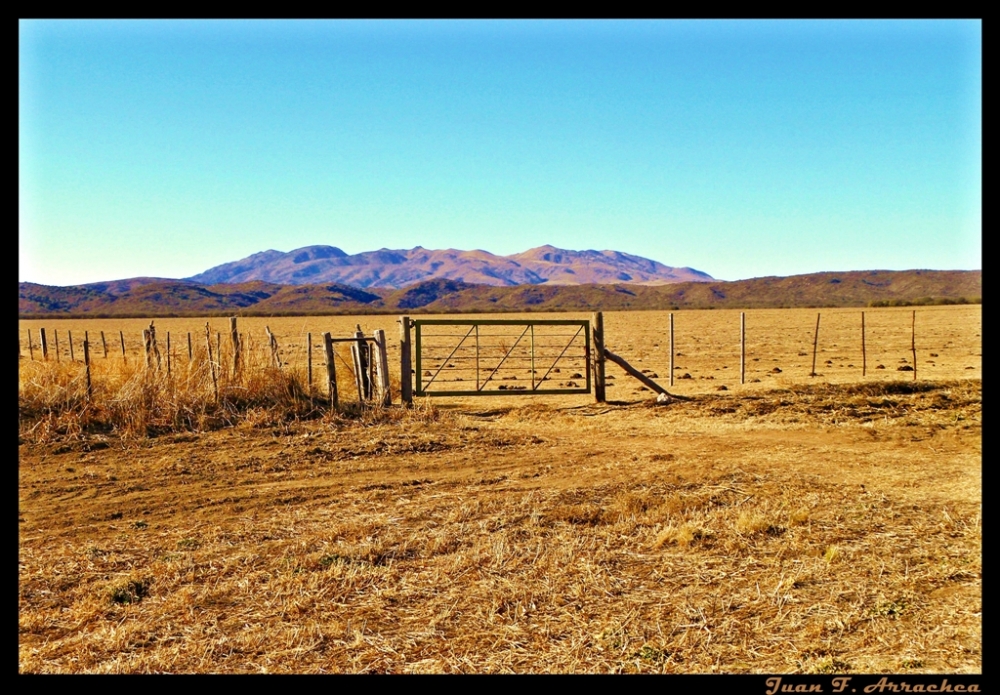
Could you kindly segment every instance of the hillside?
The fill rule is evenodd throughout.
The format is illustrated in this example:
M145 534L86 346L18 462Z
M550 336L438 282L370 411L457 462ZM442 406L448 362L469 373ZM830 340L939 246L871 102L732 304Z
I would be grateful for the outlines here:
M221 283L208 285L176 280L138 279L58 288L25 282L19 285L19 315L23 318L55 316L76 316L295 315L374 313L429 313L554 311L851 306L934 303L981 302L982 271L913 270L830 272L784 277L769 277L729 282L689 282L660 285L615 284L491 286L438 278L401 289L381 288L362 289L342 284L286 285L258 281L235 284Z

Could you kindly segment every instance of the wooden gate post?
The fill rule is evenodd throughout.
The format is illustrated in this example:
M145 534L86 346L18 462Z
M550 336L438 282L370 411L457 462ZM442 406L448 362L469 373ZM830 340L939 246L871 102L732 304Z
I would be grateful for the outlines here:
M391 394L387 355L386 335L383 329L377 329L374 331L375 343L375 353L373 356L376 368L378 391L378 398L382 405L387 406L391 405Z
M338 395L335 365L335 358L331 333L327 332L323 334L325 359L327 372L328 389L331 408L336 409L338 406Z
M408 316L401 316L399 320L400 324L401 368L401 400L403 404L407 406L412 405L412 376L411 355L410 320Z
M593 362L594 376L594 386L595 402L602 403L606 402L605 383L605 348L603 326L603 313L599 311L593 313L592 328L592 341L594 352Z
M369 366L367 345L364 339L364 334L359 324L354 336L358 341L352 344L352 355L354 360L355 374L358 389L359 401L364 402L368 401L371 396L371 386L369 378Z

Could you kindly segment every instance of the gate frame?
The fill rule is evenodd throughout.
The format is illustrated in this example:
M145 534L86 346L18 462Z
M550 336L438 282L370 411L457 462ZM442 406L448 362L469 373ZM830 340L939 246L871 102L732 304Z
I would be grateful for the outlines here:
M592 371L594 364L592 353L591 322L587 319L423 319L412 320L402 316L403 329L406 333L407 344L410 325L416 329L415 344L415 374L417 381L412 390L413 396L444 397L539 395L581 395L593 393ZM424 325L451 326L521 326L550 325L577 326L583 329L586 382L586 387L580 388L545 389L489 390L430 392L424 390L422 380L421 333L420 327ZM561 357L551 364L553 368ZM409 351L404 348L404 354Z

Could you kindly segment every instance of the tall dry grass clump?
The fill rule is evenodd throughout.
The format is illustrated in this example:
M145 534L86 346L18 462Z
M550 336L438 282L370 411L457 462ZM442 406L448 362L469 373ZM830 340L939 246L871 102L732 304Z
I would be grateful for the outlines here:
M277 368L263 351L250 349L243 351L239 369L235 370L231 351L209 357L206 348L195 350L191 360L174 358L168 372L166 359L146 361L140 358L91 360L91 390L88 396L86 367L82 362L22 361L20 367L19 392L19 428L22 439L37 442L60 436L79 436L85 433L113 433L127 439L175 431L204 430L246 422L253 424L269 424L322 415L322 401L310 395L304 385L304 376L297 370Z

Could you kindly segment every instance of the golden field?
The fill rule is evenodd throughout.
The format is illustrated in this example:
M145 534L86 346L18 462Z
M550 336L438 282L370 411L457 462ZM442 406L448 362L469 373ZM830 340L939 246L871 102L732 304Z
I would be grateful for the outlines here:
M252 339L261 379L221 384L234 411L221 414L204 406L204 319L156 319L160 347L171 332L173 381L148 382L140 352L142 319L21 321L19 488L19 671L26 672L622 672L691 673L981 672L981 306L916 308L917 381L910 370L912 308L865 309L868 375L861 377L861 309L747 310L747 384L739 384L739 311L675 311L675 383L669 385L668 312L605 312L606 345L681 398L662 405L611 362L607 404L594 404L592 396L419 399L414 406L326 412L319 398L303 405L306 337L383 328L389 337L389 367L398 373L398 325L392 316L239 319L239 329ZM95 407L79 403L81 346L68 364L67 332L91 336ZM37 327L60 332L60 364L38 362ZM267 372L264 325L276 334L287 370ZM816 313L821 313L815 378L810 376ZM209 319L212 333L221 332L226 350L227 320ZM313 369L318 393L323 360L317 347ZM195 344L195 364L188 365L186 332ZM118 330L127 336L128 362L122 361ZM104 330L110 353L105 361L98 333ZM27 358L30 327L37 361ZM342 381L342 399L357 398Z

